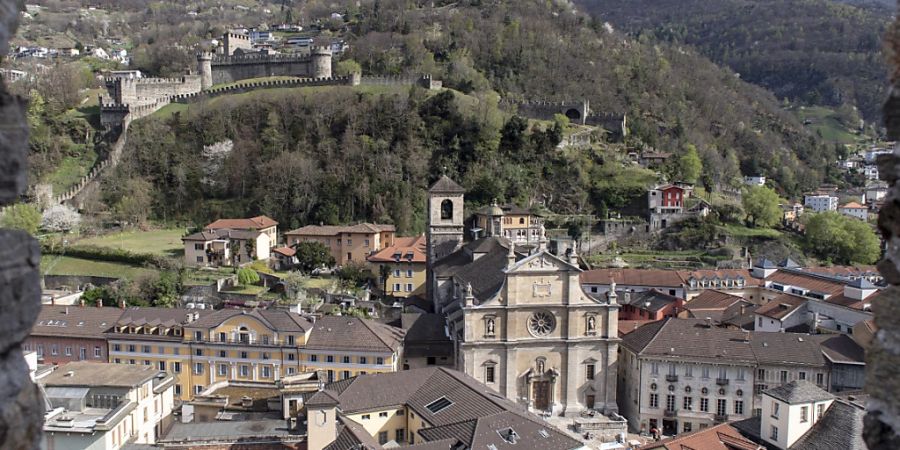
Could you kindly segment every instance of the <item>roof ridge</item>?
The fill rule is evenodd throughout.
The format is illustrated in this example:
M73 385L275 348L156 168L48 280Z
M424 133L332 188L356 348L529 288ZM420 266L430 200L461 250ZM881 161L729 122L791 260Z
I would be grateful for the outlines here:
M643 351L651 345L658 337L665 326L674 318L668 317L661 321L656 321L661 323L651 339L643 346L638 353L639 354L643 353ZM657 322L653 322L645 325L650 325Z
M384 339L380 335L368 322L370 322L366 319L357 319L373 334L374 334L383 345L393 352L393 347Z

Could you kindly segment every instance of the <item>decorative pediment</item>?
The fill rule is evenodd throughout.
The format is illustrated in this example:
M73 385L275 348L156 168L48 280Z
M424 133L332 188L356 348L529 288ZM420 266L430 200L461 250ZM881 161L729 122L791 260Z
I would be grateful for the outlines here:
M578 267L567 262L550 253L543 251L527 257L519 261L512 267L506 270L508 274L534 272L561 271L581 271Z
M589 364L596 363L599 361L591 357L589 357L583 361L583 364Z

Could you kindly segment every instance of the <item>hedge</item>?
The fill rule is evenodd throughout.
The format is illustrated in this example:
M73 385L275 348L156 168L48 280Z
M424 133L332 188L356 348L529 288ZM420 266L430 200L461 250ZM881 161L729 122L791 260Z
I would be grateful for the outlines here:
M88 259L124 263L143 266L153 266L162 269L169 269L175 266L174 262L170 259L164 256L146 253L136 253L121 249L91 245L77 245L65 247L44 242L42 245L42 253L49 254L63 255Z

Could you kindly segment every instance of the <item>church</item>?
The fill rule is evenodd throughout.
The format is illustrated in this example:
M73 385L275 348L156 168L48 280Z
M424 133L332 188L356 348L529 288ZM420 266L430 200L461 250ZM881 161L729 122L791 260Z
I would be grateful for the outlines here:
M617 324L618 306L615 292L597 299L584 293L579 282L580 269L575 251L570 249L563 257L546 251L546 240L542 227L538 243L518 244L504 236L503 210L498 207L487 208L487 227L476 229L470 239L465 239L464 189L448 177L443 176L429 189L427 226L428 272L428 291L436 311L444 316L455 350L455 366L510 399L536 412L570 416L592 409L607 414L616 411L616 365L619 338Z

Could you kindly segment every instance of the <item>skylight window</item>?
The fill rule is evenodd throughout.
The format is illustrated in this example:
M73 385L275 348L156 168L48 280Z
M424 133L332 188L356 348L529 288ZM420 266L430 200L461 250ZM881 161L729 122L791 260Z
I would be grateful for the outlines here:
M426 408L434 414L436 414L452 405L453 403L445 397L441 397L425 406Z

